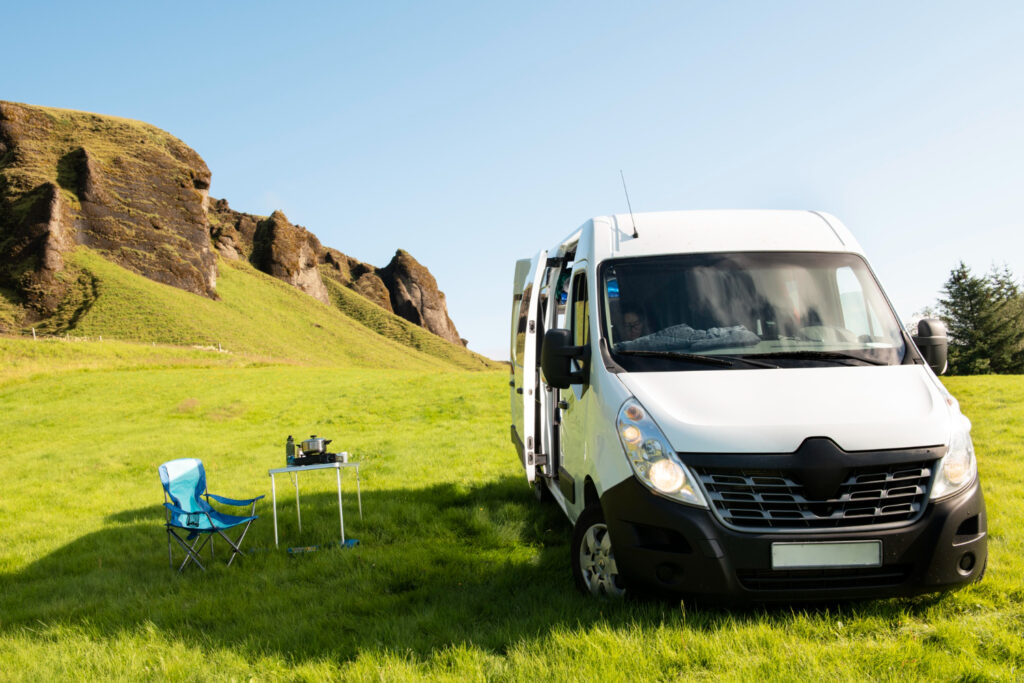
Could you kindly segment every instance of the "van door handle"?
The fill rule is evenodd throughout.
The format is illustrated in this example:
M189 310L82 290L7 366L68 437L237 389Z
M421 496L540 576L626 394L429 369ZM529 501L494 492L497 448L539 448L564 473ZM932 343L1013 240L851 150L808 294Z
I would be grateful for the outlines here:
M509 386L512 387L516 386L515 385L514 379L509 381Z
M564 400L560 400L557 405L559 409L563 410L567 410L569 407L568 403Z
M516 393L520 395L524 394L523 393L523 388L521 387L517 388L516 389Z

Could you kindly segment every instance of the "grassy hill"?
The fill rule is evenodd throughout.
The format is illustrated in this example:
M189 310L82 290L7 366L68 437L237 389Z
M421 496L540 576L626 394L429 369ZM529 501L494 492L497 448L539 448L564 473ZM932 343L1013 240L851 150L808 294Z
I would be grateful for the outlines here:
M368 367L418 369L485 369L496 365L477 354L445 342L401 320L367 301L349 303L340 310L320 303L291 286L262 273L245 262L220 260L217 292L221 300L215 301L146 279L107 260L86 248L78 248L68 257L69 269L67 277L76 278L75 286L56 316L38 331L67 330L71 335L183 345L209 346L257 358L341 367ZM371 319L368 308L380 309L378 333L342 311L352 311L365 320ZM346 293L335 292L341 301Z
M156 346L0 340L0 354L21 356L30 370L0 384L0 440L9 446L0 469L0 680L468 680L1019 680L1024 663L1024 486L1018 455L1024 447L1024 377L948 378L948 385L972 421L989 516L989 568L984 581L953 593L916 598L852 602L809 608L708 609L682 604L595 601L575 593L569 568L569 526L554 508L535 504L507 436L507 389L505 372L450 372L266 365L231 354ZM177 575L168 567L157 465L190 454L205 460L212 491L231 496L267 495L244 545L253 551L227 569L222 551L209 572ZM346 530L361 546L290 558L284 547L329 542L338 531L337 498L332 477L302 474L302 533L298 531L290 482L277 479L281 549L274 548L267 468L283 465L285 435L324 434L360 461L364 517L358 517L352 473L343 479Z
M496 368L499 364L446 341L434 334L384 309L351 290L341 285L334 279L325 276L324 280L332 304L347 316L379 334L403 345L437 358L447 360L461 367L470 368L479 367L482 361L487 367ZM466 353L471 355L472 360L466 360Z

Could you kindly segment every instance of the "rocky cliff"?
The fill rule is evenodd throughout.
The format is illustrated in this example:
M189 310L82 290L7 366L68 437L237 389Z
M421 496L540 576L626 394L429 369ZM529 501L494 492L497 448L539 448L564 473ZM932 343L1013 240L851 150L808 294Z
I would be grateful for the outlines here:
M465 345L447 311L445 296L439 289L433 275L406 251L399 249L388 265L381 268L362 262L335 249L322 246L317 237L301 226L291 224L283 213L277 212L266 218L232 210L225 200L212 200L210 204L211 235L216 249L226 258L248 260L259 269L291 284L326 303L328 296L322 278L327 277L356 292L379 306L412 322L455 344Z
M259 269L296 287L325 304L329 303L327 291L319 272L319 255L322 250L319 240L312 234L300 226L292 225L281 211L275 211L271 216L258 222L253 237L253 245L250 261Z
M103 116L0 102L0 284L20 296L29 321L52 315L64 295L68 278L62 278L64 252L78 244L94 248L111 260L149 278L205 296L216 297L216 259L210 247L209 230L205 215L210 173L200 156L178 140L148 124Z
M199 155L176 138L146 123L99 115L0 102L0 304L22 311L14 328L50 318L68 301L78 276L65 267L64 253L78 245L90 247L108 259L150 279L216 300L217 256L250 261L257 268L292 285L325 304L331 303L322 277L328 277L386 309L454 343L462 344L433 275L401 249L387 266L380 269L322 245L313 233L290 222L280 210L267 217L235 211L224 201L208 197L211 173ZM9 316L0 318L0 327L11 327Z
M378 274L377 268L333 249L327 249L324 257L324 261L327 267L324 271L326 275L363 296L389 312L394 312L391 303L391 294L388 288Z
M445 296L439 289L435 279L429 271L405 251L399 249L389 264L377 273L389 291L392 308L396 314L431 331L435 334L453 343L465 343L460 337L447 312Z

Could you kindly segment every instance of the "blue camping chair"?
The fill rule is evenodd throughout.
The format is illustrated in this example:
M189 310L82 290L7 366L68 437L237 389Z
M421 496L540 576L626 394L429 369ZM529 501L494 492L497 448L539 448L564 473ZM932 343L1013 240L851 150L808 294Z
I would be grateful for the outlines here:
M228 565L241 553L239 547L252 522L256 519L255 510L256 501L263 499L263 494L254 499L236 500L212 494L207 491L205 470L201 461L192 457L166 462L159 467L159 473L165 496L166 529L168 534L168 549L170 565L173 569L172 536L185 552L185 558L177 571L181 572L191 560L205 571L198 554L209 541L213 559L213 539L214 533L222 537L233 550ZM210 498L223 504L235 506L253 505L248 516L229 515L215 510L209 503ZM236 541L232 541L224 531L242 525L246 525ZM188 531L187 537L181 538L177 530Z

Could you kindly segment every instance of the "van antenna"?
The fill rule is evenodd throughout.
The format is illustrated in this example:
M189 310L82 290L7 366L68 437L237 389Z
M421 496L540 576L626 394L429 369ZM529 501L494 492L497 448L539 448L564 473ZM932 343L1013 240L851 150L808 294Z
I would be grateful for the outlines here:
M620 168L620 175L622 179L623 186L629 211L633 229L633 237L638 239L638 234L634 214L633 214L624 176L623 172Z

